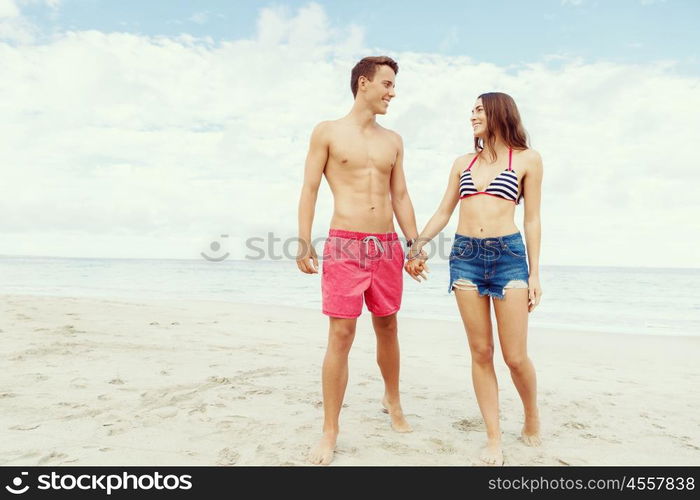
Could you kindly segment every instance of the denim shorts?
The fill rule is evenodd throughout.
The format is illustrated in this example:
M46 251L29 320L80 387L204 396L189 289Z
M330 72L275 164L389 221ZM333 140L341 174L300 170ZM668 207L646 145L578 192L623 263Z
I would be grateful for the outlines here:
M511 287L522 288L528 283L529 275L525 246L520 232L504 236L487 238L475 238L457 234L449 257L450 269L450 283L448 293L452 290L457 280L466 280L477 287L480 296L488 295L495 298L503 299L505 295L505 289Z

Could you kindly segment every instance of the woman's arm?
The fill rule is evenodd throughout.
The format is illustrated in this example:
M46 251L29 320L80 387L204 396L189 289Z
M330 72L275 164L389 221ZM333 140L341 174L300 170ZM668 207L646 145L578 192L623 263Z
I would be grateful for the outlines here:
M459 177L461 168L464 164L463 157L456 159L450 171L447 187L442 200L435 213L430 219L416 241L412 246L409 253L409 258L419 254L423 246L433 239L447 224L459 200Z
M523 179L523 194L525 202L524 219L524 228L530 276L529 296L530 302L529 311L533 310L539 304L542 293L539 275L539 264L541 240L541 221L540 217L541 195L541 190L543 174L543 165L540 153L530 149L531 158Z

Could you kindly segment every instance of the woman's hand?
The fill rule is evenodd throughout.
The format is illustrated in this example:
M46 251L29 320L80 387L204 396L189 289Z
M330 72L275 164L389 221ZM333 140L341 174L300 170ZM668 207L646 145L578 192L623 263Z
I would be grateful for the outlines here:
M420 282L422 277L423 280L427 280L427 277L425 273L429 273L429 269L426 262L427 258L427 254L421 250L419 255L406 261L404 268L409 275L416 281ZM411 255L409 252L409 258Z
M529 297L528 312L532 312L539 304L542 296L542 290L538 276L530 276L529 281L528 293Z

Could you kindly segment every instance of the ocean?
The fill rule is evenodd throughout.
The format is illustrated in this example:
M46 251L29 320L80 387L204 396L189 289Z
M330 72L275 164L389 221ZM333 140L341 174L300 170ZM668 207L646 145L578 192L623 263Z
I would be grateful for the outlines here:
M0 293L11 294L139 299L209 299L242 303L295 306L320 311L320 275L305 275L298 271L294 261L228 260L213 262L204 260L102 259L27 257L0 257ZM530 316L530 325L568 330L600 331L615 334L684 335L700 336L700 295L695 288L700 281L700 269L677 269L608 267L541 266L541 282L544 292L541 304ZM448 273L447 263L432 263L428 281L418 284L406 275L401 317L460 320L453 295L447 293Z

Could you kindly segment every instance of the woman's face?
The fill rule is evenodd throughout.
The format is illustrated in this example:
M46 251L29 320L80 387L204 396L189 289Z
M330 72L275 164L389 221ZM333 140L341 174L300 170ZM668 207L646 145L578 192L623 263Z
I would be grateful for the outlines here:
M471 122L474 136L478 138L486 137L487 127L487 120L486 115L481 98L478 98L472 110L471 115Z

